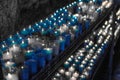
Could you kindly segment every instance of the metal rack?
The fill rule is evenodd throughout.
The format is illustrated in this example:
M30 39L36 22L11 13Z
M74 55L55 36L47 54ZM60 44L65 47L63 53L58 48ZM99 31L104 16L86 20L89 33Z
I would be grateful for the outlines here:
M67 58L72 54L82 45L83 41L87 38L88 34L90 34L90 33L100 27L98 26L102 24L100 23L103 23L108 17L110 13L113 9L113 4L111 7L107 12L103 13L105 15L100 16L100 18L94 23L92 23L88 31L83 32L83 35L82 35L77 39L72 42L69 48L68 46L65 51L61 53L60 54L60 55L53 59L50 64L49 64L42 70L34 76L30 79L32 80L41 80L39 79L46 80L50 80L51 76L52 74L53 76L53 74L60 66L66 59ZM96 75L96 73L102 64L102 63L105 59L105 57L108 55L106 54L105 54L103 59L102 57L101 60L99 64L95 70L93 76L92 75L91 80L95 80L94 79ZM112 55L110 55L110 59L109 57L110 61L109 66L113 63L111 62L112 60ZM3 80L2 75L1 73L0 76L0 80ZM1 65L0 66L0 73L2 72ZM110 54L114 54L112 53L111 52L113 51L111 51L110 50ZM110 71L109 76L110 78L111 76L110 77L111 72ZM113 44L111 44L110 48L111 48ZM107 53L109 52L108 49L106 53ZM108 68L111 69L111 67Z
M102 14L105 14L101 16L95 23L91 24L91 25L88 31L87 32L83 32L83 35L82 35L77 39L72 42L74 43L71 43L70 47L66 48L66 50L64 52L60 53L60 55L53 60L50 64L41 71L30 80L37 80L41 79L46 80L50 80L51 76L52 74L53 76L53 74L60 66L67 58L77 50L86 38L88 35L89 34L100 26L98 25L102 25L100 24L105 21L109 15L109 14L113 8L113 6L110 7L112 8L108 8L110 9L106 12Z

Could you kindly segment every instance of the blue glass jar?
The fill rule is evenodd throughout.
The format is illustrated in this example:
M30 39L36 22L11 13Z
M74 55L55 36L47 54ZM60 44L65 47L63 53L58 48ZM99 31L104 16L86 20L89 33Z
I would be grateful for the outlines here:
M51 61L52 59L53 53L53 49L48 47L45 48L44 47L41 53L46 55L45 56L45 57L47 61Z
M24 52L26 60L27 59L32 59L32 56L36 53L32 50L28 50Z
M65 39L65 45L67 46L71 45L70 44L71 35L68 33L67 33L63 35Z
M84 71L85 66L84 65L80 65L79 68L79 73L82 73L83 69Z
M37 65L37 61L33 59L28 60L26 62L27 67L28 66L31 76L32 75L36 74L38 69Z
M27 66L23 65L20 70L20 79L23 80L29 80L29 68Z
M60 47L60 51L64 51L65 49L65 39L64 38L60 36L58 40L59 40Z
M67 69L70 67L70 63L69 62L65 62L64 64L64 68Z
M8 48L9 47L5 44L2 44L0 48L2 52L6 51Z
M21 44L20 42L20 46L23 50L24 49L28 47L28 41L26 40L22 40Z
M88 18L85 22L85 26L86 30L88 30L90 26L90 20Z
M24 28L20 33L22 36L26 36L30 33L29 32L28 30Z
M83 29L82 28L82 24L80 23L78 23L79 30L79 34L82 35Z

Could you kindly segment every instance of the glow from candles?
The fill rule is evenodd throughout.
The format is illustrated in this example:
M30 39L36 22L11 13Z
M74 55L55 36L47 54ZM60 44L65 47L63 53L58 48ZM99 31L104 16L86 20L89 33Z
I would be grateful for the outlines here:
M10 67L15 63L13 62L7 61L5 64L6 67Z
M12 74L8 73L7 77L6 75L5 78L7 80L19 80L18 77L18 75L16 74Z
M12 53L8 52L6 53L4 53L3 56L3 60L10 59L14 58L13 57Z

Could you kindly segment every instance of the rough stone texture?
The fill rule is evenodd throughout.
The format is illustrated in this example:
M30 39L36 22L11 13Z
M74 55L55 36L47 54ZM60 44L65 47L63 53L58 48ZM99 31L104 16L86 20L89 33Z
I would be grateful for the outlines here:
M14 31L14 26L16 21L17 15L16 16L17 10L17 0L1 0L0 3L0 39L7 37L8 37L8 35L13 33Z

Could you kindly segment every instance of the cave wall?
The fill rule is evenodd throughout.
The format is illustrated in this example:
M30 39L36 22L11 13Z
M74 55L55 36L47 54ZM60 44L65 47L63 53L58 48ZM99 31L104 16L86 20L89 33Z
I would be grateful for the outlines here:
M1 0L0 3L0 39L2 39L6 37L8 37L9 34L13 34L15 30L14 29L17 18L17 8L18 10L17 4L17 0Z

